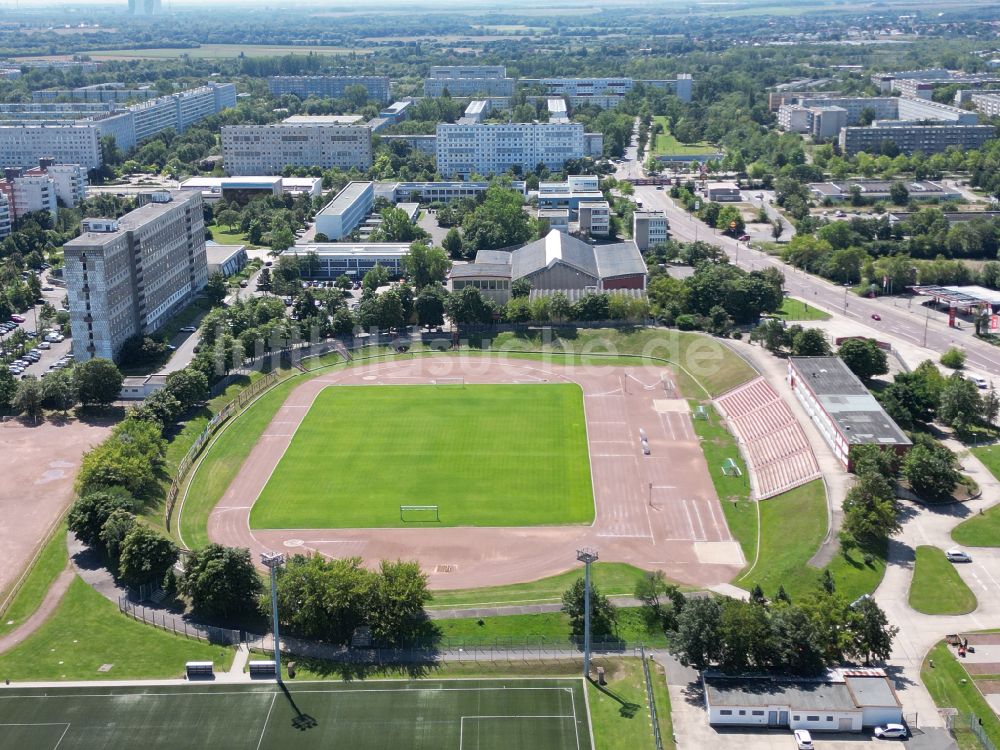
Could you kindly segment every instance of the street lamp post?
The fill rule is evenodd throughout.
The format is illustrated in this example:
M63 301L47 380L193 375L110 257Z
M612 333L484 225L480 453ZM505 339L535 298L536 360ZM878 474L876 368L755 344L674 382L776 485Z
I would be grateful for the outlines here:
M577 551L577 559L585 564L584 634L584 666L583 673L585 678L589 678L590 670L591 642L591 595L590 572L591 564L599 559L597 550L585 548Z
M277 593L277 571L285 562L284 553L262 553L261 558L262 562L270 571L271 598L274 657L276 672L276 678L279 684L282 680L280 652L280 642L278 616Z

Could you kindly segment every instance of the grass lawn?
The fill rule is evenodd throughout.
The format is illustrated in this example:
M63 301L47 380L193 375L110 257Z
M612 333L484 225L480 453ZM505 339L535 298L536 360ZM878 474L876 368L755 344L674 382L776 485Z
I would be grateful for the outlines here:
M191 550L208 544L207 521L212 509L232 482L251 449L291 391L302 380L291 378L273 387L258 399L253 406L235 417L217 434L214 441L202 453L203 461L198 465L191 477L182 509L178 510L174 527L178 529L179 537Z
M701 441L701 445L714 486L731 532L740 543L745 558L750 564L755 559L757 547L757 508L755 503L749 499L748 469L739 452L735 439L725 427L719 414L711 403L704 403L704 407L709 419L692 419L695 431ZM728 476L721 471L722 463L731 457L740 468L742 476ZM699 404L692 399L692 414Z
M664 130L655 137L655 142L652 146L652 152L653 156L668 155L695 155L718 152L717 148L708 142L702 141L690 144L684 144L677 140L670 131L668 119L664 116L654 116L653 121L660 124Z
M953 528L951 536L959 544L972 547L993 547L1000 546L1000 505L987 509L983 514L974 516Z
M462 643L470 645L503 645L547 642L555 644L565 644L571 641L571 629L568 616L561 612L551 612L538 614L512 615L478 618L463 618L432 621L441 635L443 645L458 646ZM618 615L617 629L613 635L607 636L605 640L619 640L634 644L643 643L651 647L666 647L666 636L661 632L650 632L640 608L619 607L617 611ZM594 642L602 638L594 635Z
M13 598L9 606L0 615L0 636L4 635L20 625L37 610L49 588L66 566L68 562L68 554L66 542L66 524L61 522L45 545L22 585Z
M331 387L320 392L251 511L251 528L331 528L411 526L414 519L400 520L400 504L440 505L440 525L519 526L591 522L595 516L581 390L576 384L504 385Z
M941 550L932 546L923 545L916 548L916 559L909 594L909 603L912 608L925 614L938 615L956 615L968 613L975 609L977 605L976 597L958 574L953 563L949 562Z
M587 685L595 747L601 750L630 750L653 747L651 724L641 659L593 659L593 665L605 667L607 686L599 686L591 681ZM665 748L674 748L669 696L662 668L653 661L649 665L661 737Z
M581 354L637 355L650 358L649 365L664 359L682 367L673 369L679 387L685 396L699 398L705 395L717 396L755 377L757 373L748 363L718 339L703 334L660 328L635 328L626 330L610 329L569 329L565 331L554 331L545 341L539 333L501 333L491 340L483 340L482 345L497 351L539 351Z
M792 599L814 590L820 583L823 570L807 564L824 539L827 528L825 490L821 480L814 481L760 503L761 519L761 547L758 563L746 577L739 578L733 583L748 590L759 584L767 597L773 597L779 586L783 586ZM884 573L885 561L884 550L866 553L861 549L841 547L828 567L834 579L838 592L851 600L876 588Z
M563 593L575 579L583 576L583 568L576 568L557 575L526 583L484 588L436 591L428 609L494 606L506 604L526 604L560 602ZM632 596L637 583L645 577L646 572L629 564L608 562L597 562L592 567L592 582L606 596L623 595Z
M232 231L227 227L220 226L214 223L206 224L206 228L212 232L212 237L215 242L221 245L250 245L243 233L238 230Z
M799 300L789 297L785 297L782 307L775 315L780 317L786 321L805 321L826 320L832 317L827 313Z
M921 680L939 708L955 708L961 713L974 713L982 720L984 729L995 744L1000 746L1000 720L987 703L973 681L955 657L953 652L946 643L941 641L928 654L921 671ZM956 737L960 750L980 750L981 746L974 734L958 722L956 726ZM934 667L929 666L932 659Z
M131 620L118 612L117 607L76 577L54 614L37 631L16 647L0 655L0 676L16 681L168 678L181 676L187 660L214 660L217 669L227 669L235 652L230 648L182 638ZM99 673L98 668L105 664L114 664L110 671Z

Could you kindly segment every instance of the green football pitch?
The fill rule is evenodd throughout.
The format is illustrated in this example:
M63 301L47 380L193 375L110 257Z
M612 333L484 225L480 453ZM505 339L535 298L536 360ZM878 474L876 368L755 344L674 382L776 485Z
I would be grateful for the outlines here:
M204 683L160 687L41 689L5 689L0 692L0 747L39 750L122 750L140 747L144 750L288 750L411 748L415 750L579 750L592 747L581 679L514 680L413 681L287 684L286 690L272 683L252 685L216 685Z
M534 525L588 523L595 517L582 391L576 384L508 385L334 386L321 390L251 511L251 527L297 529L391 527L422 525L530 526ZM411 511L401 516L400 505L438 506L438 517Z

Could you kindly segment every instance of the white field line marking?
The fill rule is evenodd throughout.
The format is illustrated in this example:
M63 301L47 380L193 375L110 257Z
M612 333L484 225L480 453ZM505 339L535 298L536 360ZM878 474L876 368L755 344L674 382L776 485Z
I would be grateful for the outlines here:
M518 690L523 691L535 691L568 690L564 686L550 685L549 686L513 687L506 686L488 687L429 687L379 688L323 689L289 689L293 694L373 693L414 692L490 692ZM161 692L132 692L89 694L77 694L73 693L36 695L12 694L0 694L0 699L55 699L74 698L169 697L199 695L211 696L224 695L247 695L270 694L277 696L280 692L264 689L235 691L183 691ZM113 690L126 688L108 688ZM552 678L538 678L547 680Z
M68 722L48 722L44 723L0 723L0 727L37 727L60 726L64 727L63 731L53 747L53 750L58 750L58 749L72 724Z
M275 692L272 695L272 700L265 718L265 721L262 728L261 733L257 747L257 750L260 750L272 710L278 694L279 693Z

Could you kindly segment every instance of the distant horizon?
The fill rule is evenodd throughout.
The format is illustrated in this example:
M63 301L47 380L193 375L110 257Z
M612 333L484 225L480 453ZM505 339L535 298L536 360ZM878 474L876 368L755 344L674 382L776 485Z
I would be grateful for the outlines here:
M418 0L412 3L401 0L372 0L363 11L349 0L297 0L293 3L281 0L161 0L164 7L230 10L246 7L269 8L276 10L323 9L334 10L342 8L356 14L377 13L380 8L409 9L416 7L450 10L460 13L470 11L502 11L514 8L530 7L536 9L538 4L530 0L464 0L460 3L455 0ZM788 4L824 6L841 10L845 9L826 0L747 0L603 0L599 3L592 0L550 0L549 6L575 6L596 10L608 5L623 6L680 6L699 5L712 6L720 10L728 6L743 8L755 6L772 7ZM79 8L128 11L128 0L0 0L0 11L71 11ZM884 4L883 11L903 10L924 5L932 7L936 4L931 0L910 0L906 2Z

